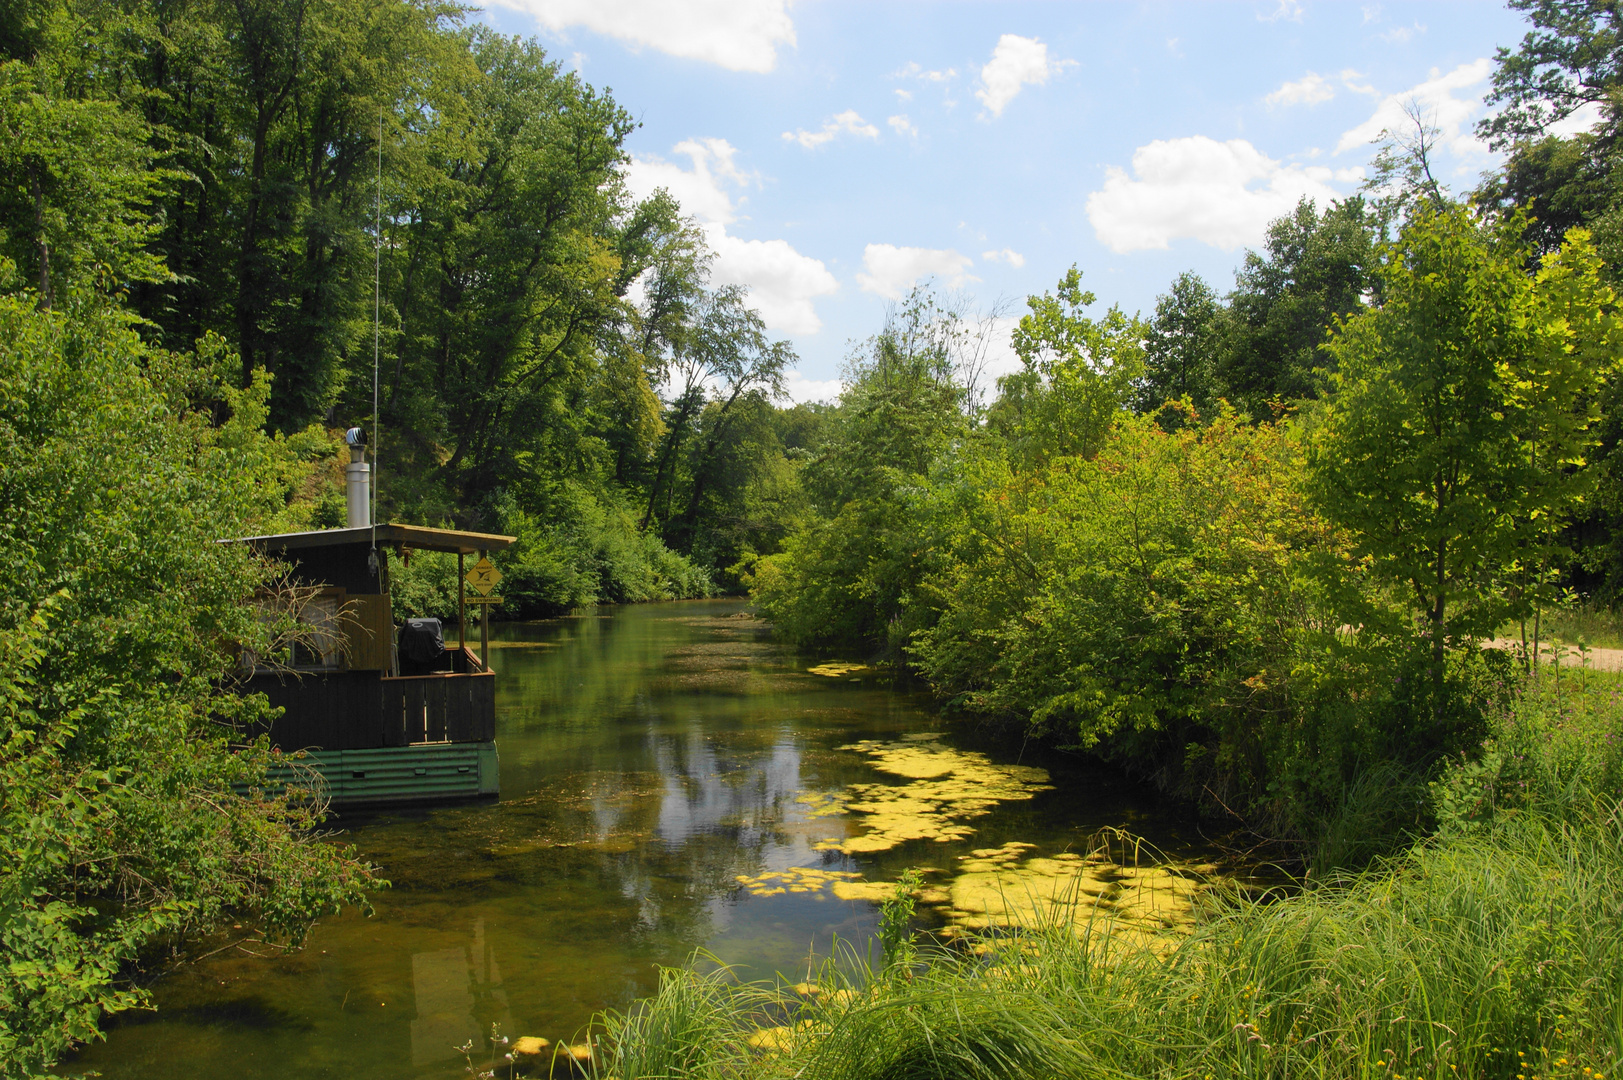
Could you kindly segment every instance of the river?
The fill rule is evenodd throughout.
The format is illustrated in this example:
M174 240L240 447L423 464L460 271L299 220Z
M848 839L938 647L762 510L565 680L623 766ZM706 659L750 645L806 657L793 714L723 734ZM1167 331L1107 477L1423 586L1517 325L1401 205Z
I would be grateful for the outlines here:
M1102 826L1125 827L1186 861L1206 858L1194 824L1157 800L1151 791L1082 760L991 742L943 721L928 696L870 670L802 656L778 646L737 600L601 608L557 620L495 627L501 799L493 803L341 817L334 822L391 883L370 918L357 913L323 919L297 953L259 956L238 945L175 969L154 984L157 1011L127 1014L64 1068L125 1080L217 1075L236 1079L461 1077L465 1061L455 1048L497 1024L505 1035L569 1039L601 1008L622 1008L654 990L659 965L680 965L701 949L757 978L804 978L809 954L826 955L834 938L865 947L877 920L869 883L892 881L907 867L930 866L943 890L958 868L1028 857L1075 859ZM919 915L925 925L942 925L955 901L942 900ZM199 954L235 941L228 935L192 950Z

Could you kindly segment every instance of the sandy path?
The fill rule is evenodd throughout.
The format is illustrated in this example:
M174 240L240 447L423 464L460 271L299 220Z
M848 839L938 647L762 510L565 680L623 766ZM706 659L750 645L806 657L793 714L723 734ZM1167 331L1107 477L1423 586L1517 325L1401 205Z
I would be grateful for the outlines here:
M1580 653L1576 648L1562 645L1559 654L1562 667L1577 667L1586 662L1591 669L1604 671L1623 671L1623 649L1603 648L1589 648L1586 655ZM1519 639L1494 639L1485 643L1487 647L1508 650L1518 650L1522 647ZM1550 643L1541 643L1539 657L1541 664L1549 664L1554 651Z

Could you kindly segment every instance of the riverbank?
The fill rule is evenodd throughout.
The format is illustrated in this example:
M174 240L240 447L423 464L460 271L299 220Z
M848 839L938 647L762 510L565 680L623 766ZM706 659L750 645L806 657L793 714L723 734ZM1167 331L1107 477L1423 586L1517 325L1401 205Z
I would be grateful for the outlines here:
M812 1077L829 1080L917 1077L1406 1077L1603 1078L1617 1066L1623 939L1616 924L1623 891L1623 846L1613 806L1585 823L1531 815L1504 820L1488 832L1421 844L1377 870L1340 884L1263 902L1234 899L1219 905L1195 934L1165 952L1114 939L1107 923L1081 939L1061 927L981 941L982 949L938 951L912 972L873 972L853 983L826 968L819 987L746 988L691 970L668 973L658 997L606 1025L610 1049L601 1073L623 1078L666 1076Z
M1623 823L1617 798L1623 725L1615 677L1564 678L1530 677L1496 716L1479 758L1442 766L1429 788L1430 832L1364 871L1261 897L1211 891L1192 931L1169 930L1151 945L1115 918L1052 920L1011 934L1006 928L925 951L923 963L844 976L832 966L798 986L739 985L693 968L666 972L657 996L601 1022L602 1075L879 1080L906 1077L1008 1078L1041 1076L1410 1078L1469 1076L1519 1080L1604 1079L1623 1059Z

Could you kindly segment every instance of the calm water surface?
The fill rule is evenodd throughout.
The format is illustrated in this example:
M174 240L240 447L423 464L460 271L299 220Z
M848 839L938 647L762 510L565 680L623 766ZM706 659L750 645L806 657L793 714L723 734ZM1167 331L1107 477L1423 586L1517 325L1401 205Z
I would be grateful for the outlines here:
M1079 849L1103 825L1126 826L1170 851L1195 854L1198 838L1191 823L1160 807L1149 791L1076 761L976 741L973 734L945 726L927 697L869 673L833 678L808 672L818 662L776 646L736 600L606 608L559 620L497 627L496 670L502 799L495 803L375 815L346 814L336 822L394 885L376 897L376 915L323 919L298 953L260 958L232 949L175 971L156 985L158 1012L128 1016L66 1068L120 1078L455 1077L464 1073L456 1046L499 1023L504 1034L569 1038L605 1007L623 1007L653 990L659 965L678 965L701 948L757 977L804 972L809 953L827 953L832 938L865 943L876 922L873 905L815 892L752 896L736 879L799 866L858 872L870 880L892 880L908 865L946 865L971 849L1024 840L1045 853ZM848 783L905 782L877 772L870 756L840 746L939 730L945 743L1048 769L1056 788L974 819L975 835L952 843L914 841L889 851L855 856L813 848L832 826L798 797L841 792Z

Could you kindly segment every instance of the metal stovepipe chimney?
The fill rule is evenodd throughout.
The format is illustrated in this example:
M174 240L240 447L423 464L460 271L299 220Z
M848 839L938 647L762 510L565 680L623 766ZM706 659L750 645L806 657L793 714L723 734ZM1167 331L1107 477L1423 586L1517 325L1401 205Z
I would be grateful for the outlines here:
M361 427L351 427L346 433L345 438L351 453L351 460L345 469L346 481L347 525L352 528L362 528L371 526L370 509L370 466L366 460L366 435Z

